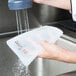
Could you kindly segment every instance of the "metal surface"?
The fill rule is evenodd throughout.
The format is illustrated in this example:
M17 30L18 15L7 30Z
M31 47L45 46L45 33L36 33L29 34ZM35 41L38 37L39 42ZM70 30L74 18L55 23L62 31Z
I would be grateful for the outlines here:
M10 38L6 37L7 38L0 39L0 75L3 76L26 76L26 68L23 64L18 58L9 48L6 44L6 40ZM36 59L35 59L29 67L30 76L54 76L58 75L62 73L68 72L74 70L76 70L76 64L65 63L52 60L38 58ZM59 46L67 48L73 51L76 51L76 44L72 42L67 39L60 38L57 42L57 43ZM30 29L41 26L37 20L36 21L35 17L32 16L34 21L33 22L34 23L31 23L32 28ZM58 25L56 24L54 23L54 25ZM53 26L52 23L51 26ZM35 26L32 25L37 25ZM32 21L32 19L30 20Z
M10 26L7 26L6 30L7 29L7 32L4 31L4 32L0 33L0 38L4 38L4 37L10 37L15 35L17 35L18 31L17 30L18 29L17 27L17 24L15 24L15 27L11 26L11 29L10 29ZM39 27L40 25L39 22L37 20L30 10L30 12L28 11L28 20L29 20L29 24L28 25L30 25L29 27L27 27L27 29L30 28L30 29L36 28L36 27ZM28 30L25 30L25 24L28 24L23 21L22 22L25 23L25 24L22 24L23 26L21 27L22 28L22 30L20 28L19 31L21 30L23 32ZM8 31L8 30L11 30L11 29L15 28L15 30L12 31ZM29 14L31 14L29 15ZM30 18L29 17L30 17ZM33 19L32 18L33 18ZM23 20L23 19L22 19ZM28 22L28 21L27 21ZM9 29L8 28L9 28Z
M0 75L3 76L25 76L25 68L20 61L16 56L17 55L13 54L12 50L11 52L10 50L7 46L5 41L8 39L1 39L0 42Z
M76 76L76 71L71 71L73 72L69 72L62 74L61 74L57 76Z
M17 57L9 48L6 44L6 40L10 38L2 38L4 39L0 39L0 75L3 76L27 76L25 75L26 73L26 68L23 64ZM68 72L74 70L76 70L76 64L72 64L60 62L52 60L38 58L36 59L35 59L29 67L30 73L31 76L54 76L58 75L62 73ZM62 39L58 40L57 44L63 47L65 47L74 51L76 51L76 45L68 41L61 38Z
M44 24L48 23L55 22L68 19L71 19L71 16L69 12L65 10L56 8L46 5L38 4L34 4L33 9L32 7L33 13L40 23L44 25Z

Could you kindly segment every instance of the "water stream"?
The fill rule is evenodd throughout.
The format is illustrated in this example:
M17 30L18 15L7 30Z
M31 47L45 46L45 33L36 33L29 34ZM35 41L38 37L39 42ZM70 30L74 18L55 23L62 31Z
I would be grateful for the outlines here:
M28 13L27 9L25 10L17 10L15 11L16 15L17 28L18 34L18 35L22 33L23 33L23 27L25 30L25 32L29 31L29 26ZM29 67L28 65L25 69L25 74L23 75L20 76L30 76L30 72ZM20 67L19 69L21 70Z

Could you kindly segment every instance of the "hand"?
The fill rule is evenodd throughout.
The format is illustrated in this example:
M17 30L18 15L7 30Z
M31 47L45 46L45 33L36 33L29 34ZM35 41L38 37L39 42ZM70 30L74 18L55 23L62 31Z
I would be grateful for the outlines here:
M42 41L41 44L44 50L40 53L39 53L38 57L51 59L54 60L62 61L62 62L75 63L76 65L76 52L72 51L71 51L68 49L63 48L56 45L57 44L50 43L46 41Z
M57 59L58 56L61 50L61 48L56 45L57 44L46 42L48 41L42 41L41 44L44 50L38 55L38 57L51 59Z
M70 0L32 0L36 3L44 4L48 5L60 8L68 10L72 9L71 8Z
M65 56L67 59L68 49L63 48L53 43L50 43L46 41L42 41L41 44L44 50L38 55L38 57L50 59L56 60L65 61Z

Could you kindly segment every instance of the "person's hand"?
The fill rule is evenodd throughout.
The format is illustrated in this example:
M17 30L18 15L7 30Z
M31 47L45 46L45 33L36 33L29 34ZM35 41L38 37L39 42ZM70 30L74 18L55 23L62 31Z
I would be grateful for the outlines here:
M38 57L51 59L56 59L58 56L60 49L56 44L47 42L48 41L42 41L41 43L41 47L42 46L44 50L42 51L41 52L38 56Z
M68 50L70 49L63 48L53 43L50 43L46 41L42 41L41 44L43 48L43 52L42 50L38 55L38 57L50 59L59 61L71 63L75 63L76 65L76 52L72 51Z
M33 2L37 3L44 4L56 7L68 10L72 9L71 8L70 0L33 0Z
M42 41L41 44L44 50L42 51L40 51L42 52L38 54L38 57L50 59L57 60L65 54L66 54L67 50L66 52L67 49L65 49L53 43L50 43L46 41Z

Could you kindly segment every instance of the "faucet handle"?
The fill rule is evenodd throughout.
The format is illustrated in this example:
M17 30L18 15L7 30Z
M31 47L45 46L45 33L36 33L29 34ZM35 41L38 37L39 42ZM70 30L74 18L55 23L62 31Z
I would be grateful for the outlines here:
M8 6L10 10L18 10L30 8L32 7L32 0L8 0Z

